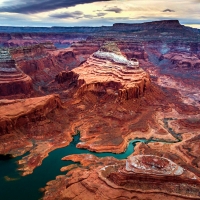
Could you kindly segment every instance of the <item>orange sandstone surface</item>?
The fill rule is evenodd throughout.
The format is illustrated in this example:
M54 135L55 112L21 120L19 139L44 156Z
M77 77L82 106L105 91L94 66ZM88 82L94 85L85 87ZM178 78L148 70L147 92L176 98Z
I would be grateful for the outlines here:
M122 160L120 161L112 157L98 158L92 155L82 154L84 155L73 155L64 157L63 160L71 160L82 164L71 170L65 175L57 176L56 179L47 183L44 199L50 200L55 198L62 199L105 199L171 199L175 200L188 199L198 199L200 195L199 191L200 187L200 178L191 172L176 164L172 161L166 158L152 155L147 155L131 156L126 160Z
M158 76L159 72L152 64L145 60L139 62L135 59L127 59L114 44L107 44L98 50L96 45L91 46L91 51L99 50L92 55L78 67L69 71L62 71L66 69L70 69L74 67L62 65L59 69L58 63L52 61L56 57L60 59L59 63L64 63L64 59L72 57L69 61L73 63L74 57L78 53L72 49L65 50L41 50L41 46L27 50L27 54L37 55L39 65L32 65L34 61L23 57L22 49L16 50L12 55L18 55L16 60L24 71L28 65L29 74L33 80L35 90L42 91L45 95L56 91L60 95L48 95L41 97L11 100L0 100L0 154L6 154L21 155L25 152L30 151L29 155L24 157L19 162L23 175L31 174L35 167L41 165L43 159L52 151L57 148L67 146L72 139L72 135L80 131L80 142L76 148L84 148L98 152L109 152L120 153L125 151L130 140L138 138L142 138L157 141L153 143L136 145L134 155L147 155L155 157L141 157L142 169L134 171L126 170L126 163L132 159L120 161L111 157L103 158L97 158L91 155L75 155L69 156L63 159L81 163L81 166L77 165L62 167L62 171L69 170L66 176L58 176L55 180L48 183L46 189L44 199L149 199L182 199L199 198L199 183L200 171L199 146L200 142L199 133L199 103L194 103L184 96L191 88L183 87L177 92L178 86L172 77L163 75L159 78L152 81L149 74ZM46 64L49 57L53 63L47 71ZM183 169L183 174L177 175L175 169ZM147 164L150 168L150 174L143 169ZM169 176L165 174L171 170L175 172ZM148 73L141 68L148 68ZM40 82L45 76L44 83Z
M23 174L24 175L31 173L33 169L41 164L43 159L47 156L49 152L59 147L62 147L68 145L72 139L71 134L74 133L69 131L67 125L67 121L62 121L61 117L63 109L60 99L58 95L51 95L47 96L27 99L9 100L0 100L0 144L1 142L0 150L0 154L11 154L15 156L21 155L30 150L30 154L19 161L21 171L24 171Z
M78 129L81 133L81 141L78 145L79 148L87 148L93 151L101 152L106 151L118 153L123 152L126 148L129 140L137 138L144 138L148 139L153 138L160 139L164 139L171 142L176 140L166 129L163 125L157 122L155 113L165 96L157 87L150 84L149 76L138 66L128 66L124 61L134 65L123 57L121 61L114 62L113 60L97 58L91 56L86 63L70 72L64 72L57 76L56 81L52 85L63 88L60 85L66 84L69 92L68 97L65 102L61 103L59 97L55 95L20 100L1 100L1 110L0 114L1 120L1 124L0 128L1 132L1 148L0 152L4 154L8 153L18 155L28 150L30 151L30 155L24 158L19 163L25 165L19 169L26 171L24 174L31 173L33 168L40 165L43 158L47 156L49 152L58 147L65 146L72 140L72 136ZM35 145L32 140L36 141ZM104 61L107 64L103 65ZM64 89L61 94L65 92Z
M150 85L150 80L148 75L145 71L138 67L132 66L128 67L128 66L116 63L108 60L104 60L97 58L92 55L84 64L79 67L72 70L79 75L78 79L80 87L77 92L77 95L81 96L86 92L91 92L89 91L100 93L107 93L118 96L118 98L122 100L126 100L139 97L144 95L145 90L149 90L148 89Z
M87 110L91 114L89 119L86 115L82 115L82 123L78 127L81 133L81 140L83 141L76 146L94 151L110 151L118 153L124 150L129 140L137 138L157 139L157 142L150 143L146 144L142 143L136 145L133 155L126 160L120 161L111 157L103 158L97 158L91 155L73 155L63 158L63 160L71 160L75 162L81 162L80 166L63 167L62 171L65 169L69 171L66 175L56 177L56 179L47 183L44 199L129 199L200 199L200 171L199 156L200 152L199 123L199 105L188 98L186 94L190 91L189 87L181 87L178 93L179 84L170 76L166 77L161 74L162 82L158 80L151 82L148 74L137 66L132 68L119 62L114 62L113 57L110 58L105 55L100 56L93 54L88 60L79 67L73 70L74 74L69 75L66 73L60 74L59 79L66 80L68 85L71 79L76 86L75 98L81 98L82 105L79 107L83 110L87 109L87 103L90 104L90 109L94 105L93 109ZM151 75L155 72L157 77L159 72L150 67L148 71ZM146 65L153 65L147 61L141 61L141 66ZM157 87L154 83L162 86L162 89ZM138 88L133 90L129 88Z

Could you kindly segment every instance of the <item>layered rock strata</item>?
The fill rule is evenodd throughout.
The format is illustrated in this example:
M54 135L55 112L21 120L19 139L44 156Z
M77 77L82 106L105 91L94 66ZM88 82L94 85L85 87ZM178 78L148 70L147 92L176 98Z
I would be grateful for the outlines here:
M74 66L77 66L76 62L74 63L75 59L71 58L71 53L67 50L66 52L65 50L61 51L56 49L54 45L50 42L46 42L44 43L32 45L25 47L19 47L11 49L10 50L11 55L12 57L15 61L20 69L31 77L33 82L33 88L36 94L42 95L46 93L46 85L52 81L53 81L55 76L60 72L64 70L68 70L68 64L70 67L70 61L76 65Z
M32 88L32 82L31 78L22 72L16 65L15 60L12 59L10 53L8 49L0 49L0 96L6 96L20 94L28 94L31 92Z
M185 53L170 52L160 57L160 60L166 59L170 60L174 68L178 68L179 70L183 69L188 70L196 70L200 69L200 60L197 55L191 53L183 52Z
M118 47L116 51L109 52L106 48L102 47L100 50L91 55L89 59L79 67L72 71L79 75L78 82L79 89L78 87L77 95L80 96L87 92L92 92L98 94L103 94L108 93L115 96L121 100L126 100L134 98L138 98L144 95L145 90L147 90L150 86L150 80L148 74L143 70L139 67L139 63L136 59L134 60L129 60L121 54L120 49L119 51Z
M26 47L21 47L10 49L10 52L12 57L15 61L22 71L29 75L31 75L40 71L40 74L44 69L44 73L46 70L47 78L48 76L49 69L51 69L53 67L58 68L58 63L56 63L56 59L48 53L56 50L55 46L51 43L46 43L48 42L44 43L34 45L30 45ZM60 70L63 69L61 64ZM41 78L45 79L45 77L40 77L41 80Z
M130 190L144 192L166 193L172 195L185 197L198 198L200 194L199 195L200 183L200 178L193 173L179 166L167 158L163 158L158 156L150 155L138 155L136 156L130 156L126 161L126 166L124 167L115 165L111 166L106 166L100 170L100 176L106 183L112 187L117 189L122 188L126 190ZM140 183L138 186L138 181Z
M11 100L5 100L7 99L0 100L0 135L8 134L12 132L13 130L26 125L26 126L31 122L37 121L41 121L45 119L46 115L56 108L61 107L61 103L59 97L55 95L49 95L51 96L46 96L42 97L25 99Z

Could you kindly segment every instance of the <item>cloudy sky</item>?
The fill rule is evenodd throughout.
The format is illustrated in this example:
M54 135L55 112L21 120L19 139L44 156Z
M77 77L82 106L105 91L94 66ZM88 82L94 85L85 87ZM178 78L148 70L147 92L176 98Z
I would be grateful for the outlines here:
M111 25L117 22L136 23L167 19L178 19L180 23L189 26L200 28L200 0L145 0L147 1L141 0L0 0L0 25L31 26L92 26Z

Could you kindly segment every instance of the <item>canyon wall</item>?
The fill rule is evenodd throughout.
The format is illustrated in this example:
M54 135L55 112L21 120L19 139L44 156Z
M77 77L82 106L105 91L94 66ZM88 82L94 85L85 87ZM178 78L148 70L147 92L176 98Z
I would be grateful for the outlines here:
M0 111L1 115L0 126L0 135L9 134L14 130L19 128L23 126L29 126L29 123L39 121L44 121L46 117L46 115L56 108L62 107L61 102L59 96L53 95L48 96L35 98L13 100L0 100Z
M25 94L27 95L31 93L32 89L32 82L31 78L20 70L17 66L15 60L14 60L11 58L9 50L5 49L0 49L0 96L6 96L20 94Z

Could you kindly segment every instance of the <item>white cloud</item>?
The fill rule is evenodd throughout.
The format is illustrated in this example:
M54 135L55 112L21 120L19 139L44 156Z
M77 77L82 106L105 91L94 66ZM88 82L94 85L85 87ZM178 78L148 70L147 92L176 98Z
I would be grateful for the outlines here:
M163 19L178 19L181 23L196 27L200 18L199 10L200 10L200 0L187 1L189 0L170 0L166 1L156 0L113 0L111 1L96 1L92 3L85 4L81 4L70 7L62 7L53 9L47 12L41 12L30 14L21 14L5 12L1 13L0 11L0 25L10 24L11 25L29 25L40 26L44 25L53 26L57 25L62 26L81 25L86 26L90 25L93 26L106 25L110 25L117 22L125 22L129 23L134 22L139 22ZM13 7L18 1L11 0L0 0L0 5L8 5L9 2L13 2ZM174 12L161 12L167 9L176 11ZM110 8L118 8L115 11ZM82 13L82 15L78 16L77 13ZM20 2L24 2L27 0L20 0ZM92 0L85 0L88 2L92 2ZM81 2L81 0L76 0L77 2ZM57 17L58 18L49 17L51 16ZM34 1L28 1L31 2L36 2Z

